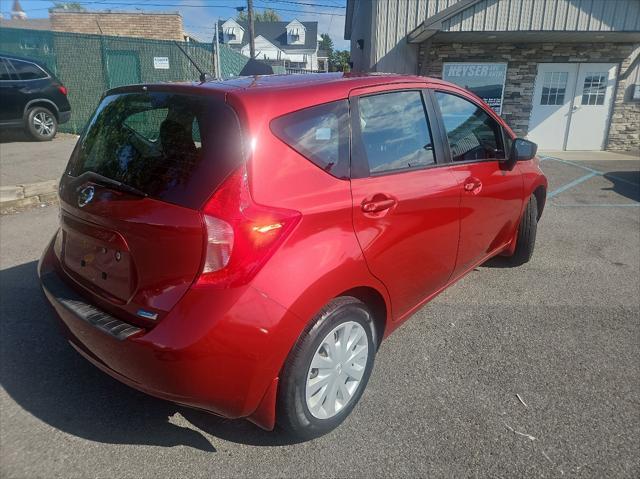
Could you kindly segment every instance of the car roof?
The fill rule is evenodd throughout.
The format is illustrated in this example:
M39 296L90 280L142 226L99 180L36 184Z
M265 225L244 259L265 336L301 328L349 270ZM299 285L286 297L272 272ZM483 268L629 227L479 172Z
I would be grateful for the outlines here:
M319 94L325 91L340 92L347 95L352 89L370 87L389 84L414 83L433 83L454 86L439 79L421 76L380 73L338 73L320 73L277 75L263 75L236 77L224 80L213 80L202 82L178 82L143 85L155 89L165 89L173 87L191 90L195 93L202 93L207 90L214 92L224 92L242 96L243 92L248 94L273 93L292 90L309 90ZM134 86L130 85L109 90L108 94L123 91L137 90L141 85Z

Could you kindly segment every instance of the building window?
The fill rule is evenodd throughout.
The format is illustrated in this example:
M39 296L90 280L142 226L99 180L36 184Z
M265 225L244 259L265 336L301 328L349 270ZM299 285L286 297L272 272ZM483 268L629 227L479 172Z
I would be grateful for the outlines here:
M604 103L607 81L607 72L588 72L585 76L582 98L582 105L603 105Z
M542 94L540 104L543 105L560 105L564 104L566 88L568 79L568 72L545 72L543 79Z

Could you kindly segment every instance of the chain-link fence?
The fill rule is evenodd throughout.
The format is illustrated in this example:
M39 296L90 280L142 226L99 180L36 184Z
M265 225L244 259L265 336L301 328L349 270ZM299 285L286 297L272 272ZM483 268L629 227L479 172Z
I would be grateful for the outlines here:
M125 37L7 28L1 28L0 33L0 52L36 60L46 65L68 89L68 96L72 109L71 121L60 126L61 131L79 133L96 107L104 91L110 88L127 84L198 80L199 73L184 52L190 56L202 70L223 78L239 75L248 59L224 45L220 45L219 59L220 69L219 76L215 71L215 51L212 45L193 42L181 42Z

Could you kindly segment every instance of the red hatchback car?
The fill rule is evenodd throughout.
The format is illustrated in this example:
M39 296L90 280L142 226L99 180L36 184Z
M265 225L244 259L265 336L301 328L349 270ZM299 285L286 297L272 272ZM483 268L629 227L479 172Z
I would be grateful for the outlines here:
M337 427L353 409L366 387L380 342L435 295L492 256L503 255L516 266L530 260L538 222L545 203L547 181L539 167L535 145L516 136L488 106L464 89L432 78L391 75L319 74L242 78L221 82L126 86L108 91L74 150L60 184L60 226L40 260L39 271L42 287L61 320L71 345L100 369L129 385L155 396L231 418L246 418L270 431L276 424L301 437L313 437Z

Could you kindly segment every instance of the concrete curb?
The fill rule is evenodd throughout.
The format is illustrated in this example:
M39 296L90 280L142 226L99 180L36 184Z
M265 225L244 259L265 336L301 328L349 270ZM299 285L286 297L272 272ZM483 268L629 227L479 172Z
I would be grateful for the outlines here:
M16 208L34 205L47 202L57 201L58 180L49 180L47 181L11 186L0 186L0 209L12 208Z

